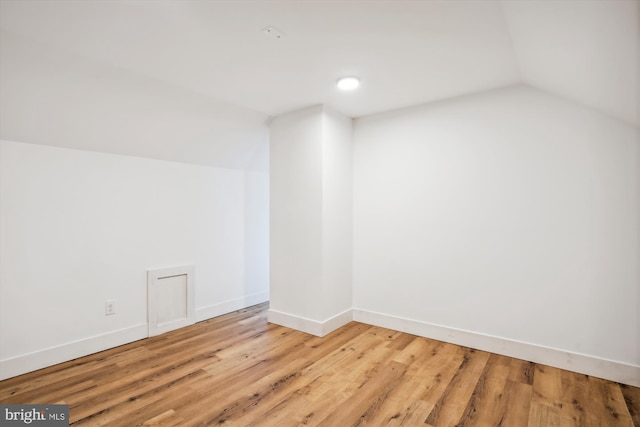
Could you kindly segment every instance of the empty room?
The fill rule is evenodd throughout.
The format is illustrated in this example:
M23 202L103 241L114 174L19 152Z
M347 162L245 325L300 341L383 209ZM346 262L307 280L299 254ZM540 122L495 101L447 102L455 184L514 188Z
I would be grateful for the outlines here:
M97 426L492 426L640 426L640 0L0 0L0 425Z

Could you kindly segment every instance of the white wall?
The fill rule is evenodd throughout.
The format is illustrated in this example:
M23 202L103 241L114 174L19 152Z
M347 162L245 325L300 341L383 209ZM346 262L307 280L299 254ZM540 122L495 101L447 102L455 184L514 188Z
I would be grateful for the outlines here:
M331 110L318 106L275 117L270 126L270 268L271 276L269 321L322 336L350 320L352 303L352 268L351 180L352 164L351 119Z
M196 311L199 320L269 299L265 262L252 267L246 264L263 257L267 246L267 174L233 170L14 142L2 140L0 151L0 377L6 377L96 351L146 336L146 269L196 263ZM104 316L105 300L116 300L117 315Z
M2 141L0 165L0 377L5 377L83 355L146 336L146 269L196 263L196 318L200 320L268 300L268 132L265 115L88 58L3 31L0 41L0 137ZM104 317L104 302L116 299L117 315Z
M352 173L352 119L351 119L324 106L323 111L323 152L322 156L323 180L323 203L322 207L323 223L323 277L324 319L351 309L353 289L352 284Z
M532 348L561 350L564 366L571 369L571 354L587 355L594 360L612 360L632 367L627 382L639 383L639 240L638 137L637 128L525 86L508 89L356 120L354 134L354 313L361 312L360 321L369 318L404 320L429 328L443 326L443 339L463 336L465 330L489 343L496 336L509 354L508 343L525 342ZM537 356L530 351L528 361Z
M277 117L270 125L270 309L318 321L323 320L322 297L322 107L315 107Z
M246 171L245 175L244 220L244 295L262 295L269 290L269 175L264 172Z

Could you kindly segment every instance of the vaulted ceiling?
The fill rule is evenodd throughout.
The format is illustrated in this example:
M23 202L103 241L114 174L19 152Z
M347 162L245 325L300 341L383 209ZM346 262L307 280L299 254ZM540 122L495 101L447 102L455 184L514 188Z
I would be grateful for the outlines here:
M545 0L289 1L124 0L102 1L49 0L0 0L0 27L4 40L14 37L36 42L51 49L49 55L75 55L216 102L220 109L253 111L266 117L321 103L353 117L524 83L578 102L633 125L638 126L639 73L638 36L639 7L637 0ZM357 75L363 83L356 92L342 93L335 88L336 79L345 75ZM283 34L280 38L267 36L262 29L270 25Z

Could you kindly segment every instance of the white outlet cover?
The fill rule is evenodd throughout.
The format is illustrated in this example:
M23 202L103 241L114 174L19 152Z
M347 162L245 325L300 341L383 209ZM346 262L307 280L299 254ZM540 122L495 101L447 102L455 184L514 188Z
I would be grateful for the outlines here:
M105 302L105 315L111 315L115 314L115 301L111 300Z

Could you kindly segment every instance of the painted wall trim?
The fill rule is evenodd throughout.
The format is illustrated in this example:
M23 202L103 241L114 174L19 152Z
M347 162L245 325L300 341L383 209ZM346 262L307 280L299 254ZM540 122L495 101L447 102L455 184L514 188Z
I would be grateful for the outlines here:
M6 379L51 366L139 340L148 338L148 323L142 323L134 326L98 335L30 353L6 359L0 361L0 380ZM196 309L196 318L198 322L204 320L267 301L269 297L268 291L249 295L224 302Z
M147 273L147 295L148 329L148 336L155 336L173 330L188 326L194 324L196 320L195 311L195 264L162 268L149 269ZM159 287L160 280L174 276L186 276L186 300L182 301L177 301L177 303L183 302L185 305L185 310L186 316L163 323L159 322L159 317L161 310L160 304L158 300Z
M297 330L317 336L322 337L343 326L353 320L352 309L346 310L322 322L270 309L268 312L268 320L269 322Z
M196 322L202 321L225 314L248 307L265 302L269 300L269 292L260 292L247 295L241 297L210 305L198 308L196 308Z
M345 325L353 320L353 309L348 309L322 322L322 336L328 335L328 334Z
M273 310L268 310L268 321L280 325L322 337L348 323L352 320L442 341L556 367L634 386L640 387L640 366L625 363L538 345L429 323L376 312L353 308L338 314L322 322ZM147 337L148 326L145 322L134 326L72 342L0 361L0 381L9 378L101 351L142 339ZM239 298L197 309L197 317L199 321L257 304L268 300L268 293L256 293Z
M353 308L353 320L364 323L459 345L538 363L634 386L640 387L640 366L625 363L538 345L439 325L429 323L361 309Z
M0 361L0 380L16 376L84 356L95 353L145 338L147 337L148 329L147 323L142 323L137 325L122 329L63 344L58 346L48 348L38 351L14 357Z
M270 309L268 310L268 322L294 329L317 336L322 336L322 323L314 320Z

